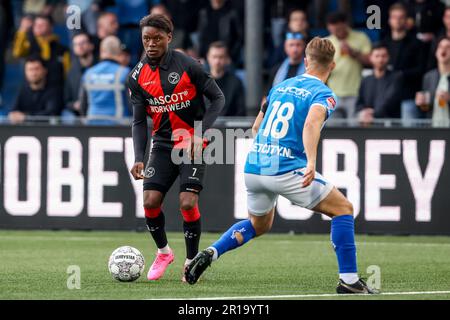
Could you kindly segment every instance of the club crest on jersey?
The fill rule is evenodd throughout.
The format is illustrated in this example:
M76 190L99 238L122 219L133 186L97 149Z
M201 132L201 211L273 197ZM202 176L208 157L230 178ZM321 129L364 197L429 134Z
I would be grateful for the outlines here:
M331 97L327 99L327 102L330 108L333 109L335 108L336 104L336 100L332 97Z
M154 176L156 171L155 171L154 167L151 167L147 168L147 169L145 173L145 177L147 178L150 178Z
M178 73L174 72L173 72L169 74L168 79L169 83L173 84L177 84L180 80L180 75Z

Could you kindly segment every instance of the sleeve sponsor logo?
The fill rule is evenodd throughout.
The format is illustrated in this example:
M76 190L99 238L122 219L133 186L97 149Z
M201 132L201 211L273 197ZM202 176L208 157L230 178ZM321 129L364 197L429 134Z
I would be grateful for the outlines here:
M139 74L143 66L143 63L141 62L140 61L137 67L132 74L132 78L137 81L137 77Z
M327 99L328 106L332 109L334 109L336 105L336 100L332 97L331 97Z

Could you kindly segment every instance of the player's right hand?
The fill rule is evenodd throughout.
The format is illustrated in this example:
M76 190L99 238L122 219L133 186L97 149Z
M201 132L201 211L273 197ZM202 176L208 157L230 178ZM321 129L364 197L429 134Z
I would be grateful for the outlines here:
M143 171L144 169L144 163L142 162L136 162L133 166L130 172L135 180L140 180L144 179Z
M315 177L315 165L313 164L308 164L306 168L305 173L303 177L303 183L302 187L307 187L311 184Z

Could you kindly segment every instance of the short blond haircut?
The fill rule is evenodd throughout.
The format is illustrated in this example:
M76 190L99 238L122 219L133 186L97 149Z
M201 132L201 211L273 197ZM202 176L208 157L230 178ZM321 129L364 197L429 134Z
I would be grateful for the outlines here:
M323 69L327 68L334 60L335 53L336 51L334 46L330 40L325 38L315 37L308 44L306 48L306 55L309 63L315 67Z

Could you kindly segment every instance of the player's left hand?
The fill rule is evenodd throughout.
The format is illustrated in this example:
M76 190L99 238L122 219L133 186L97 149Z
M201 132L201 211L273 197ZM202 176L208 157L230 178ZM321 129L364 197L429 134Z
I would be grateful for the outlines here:
M303 183L302 187L307 187L311 184L315 177L315 172L316 172L315 168L315 164L309 163L308 162L305 173L303 177Z
M130 171L130 172L135 180L141 180L145 178L143 174L142 173L144 169L144 163L142 162L139 162L135 163Z
M194 135L192 139L188 153L190 156L191 160L200 158L202 155L203 147L203 143L204 143L202 138Z

